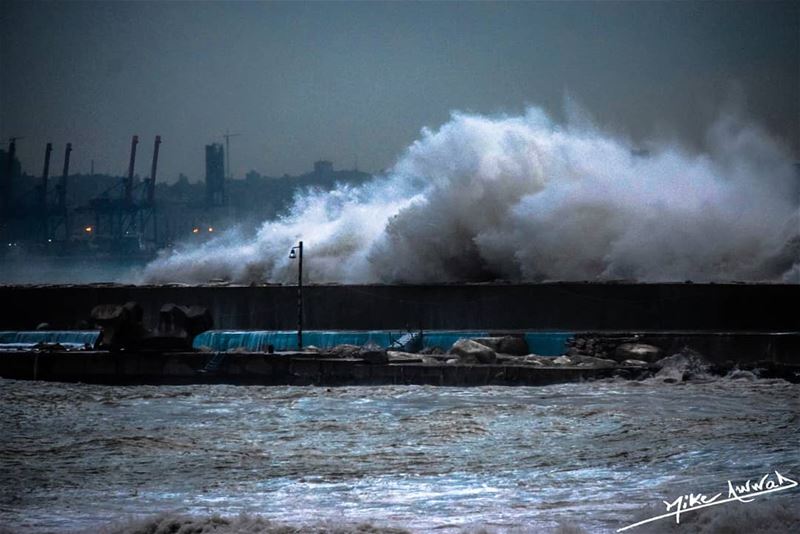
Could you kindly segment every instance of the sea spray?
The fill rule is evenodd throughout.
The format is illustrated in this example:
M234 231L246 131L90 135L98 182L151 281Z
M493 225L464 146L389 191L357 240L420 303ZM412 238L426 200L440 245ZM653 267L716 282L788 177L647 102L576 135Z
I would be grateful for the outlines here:
M788 151L759 128L727 113L708 130L706 153L694 153L674 143L653 144L646 153L583 120L559 125L538 108L529 108L523 116L486 116L458 113L437 130L425 129L388 172L361 186L342 185L331 191L307 190L298 193L287 215L264 223L254 237L233 233L199 246L187 246L157 259L144 270L143 281L201 283L217 277L237 282L292 282L297 272L286 251L300 238L306 246L308 279L317 282L361 282L416 283L487 281L501 279L518 281L631 279L641 281L800 281L800 209L798 205L798 178Z

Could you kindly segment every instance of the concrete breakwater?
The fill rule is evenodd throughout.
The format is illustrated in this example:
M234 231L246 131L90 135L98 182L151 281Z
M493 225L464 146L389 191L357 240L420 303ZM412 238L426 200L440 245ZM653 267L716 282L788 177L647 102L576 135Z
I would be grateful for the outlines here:
M78 351L69 353L5 352L0 359L0 376L10 379L92 383L116 385L139 384L212 384L217 383L247 385L309 385L326 386L408 384L454 386L501 385L542 385L602 378L613 376L615 370L611 368L552 367L548 368L514 365L442 365L419 363L405 363L378 365L368 363L356 358L327 358L323 355L296 354L226 353L215 367L212 363L217 353L116 353L97 351ZM210 363L216 368L207 372Z
M516 355L498 353L484 343L515 338L497 338L482 340L461 339L446 353L439 351L414 354L383 350L373 346L360 347L345 344L326 351L269 353L236 350L228 352L195 351L191 352L140 351L54 350L48 347L26 350L8 350L0 353L0 377L9 379L91 383L115 385L140 384L175 384L304 385L331 386L354 385L409 385L468 386L498 385L535 386L615 377L639 380L653 378L671 382L716 376L732 376L736 378L781 378L793 382L800 382L800 367L795 359L725 360L718 354L713 362L686 345L678 353L664 352L660 347L639 343L619 343L620 339L583 335L572 340L566 354L556 358L520 353ZM613 344L612 355L606 352Z
M304 288L304 326L308 329L331 330L411 329L438 330L501 330L638 331L800 332L800 314L786 313L800 301L800 284L724 284L544 283L537 284L369 285L309 285ZM72 329L87 326L93 306L136 301L143 307L146 326L155 327L161 305L169 302L206 307L212 312L214 328L253 330L290 330L296 327L297 288L292 286L149 286L84 285L80 286L0 286L0 329L5 330L31 330L44 321L53 328Z
M392 286L308 286L304 292L304 327L319 330L469 331L492 335L512 334L523 338L551 333L568 334L561 361L540 359L542 354L561 354L525 349L530 361L500 358L474 361L411 355L377 361L322 352L270 354L242 347L204 351L133 346L113 351L64 351L52 346L33 350L7 350L0 353L0 377L9 378L124 384L130 383L175 384L200 383L345 385L349 384L538 385L612 376L635 378L659 372L654 354L638 354L636 345L653 345L662 359L688 348L701 352L721 374L744 366L794 380L800 357L800 315L786 313L800 298L800 285L756 284L626 284L554 283ZM89 286L0 286L0 300L11 305L0 307L0 330L29 330L44 322L51 328L90 327L93 306L134 301L140 303L145 326L153 328L165 302L206 307L212 313L214 329L288 331L296 327L297 288L290 286L208 286L186 287L93 285Z

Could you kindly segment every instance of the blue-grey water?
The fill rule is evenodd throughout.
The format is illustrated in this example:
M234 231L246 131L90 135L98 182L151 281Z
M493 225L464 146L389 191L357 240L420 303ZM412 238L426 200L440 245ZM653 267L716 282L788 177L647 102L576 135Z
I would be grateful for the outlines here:
M0 258L0 284L85 284L108 283L131 283L136 280L139 274L148 261L144 259L132 258L110 258L93 255L79 256L70 256L46 255L18 251Z
M727 480L744 481L775 470L800 481L800 385L777 380L719 379L700 383L609 381L541 387L446 388L409 386L320 388L316 387L159 386L120 387L0 380L0 524L12 532L155 532L154 523L183 521L203 528L228 524L234 532L257 532L277 526L334 530L398 528L422 532L609 532L664 511L663 501L690 492L716 493L725 490ZM754 503L731 503L685 514L679 526L664 520L636 531L717 532L793 532L800 530L800 489L760 497Z

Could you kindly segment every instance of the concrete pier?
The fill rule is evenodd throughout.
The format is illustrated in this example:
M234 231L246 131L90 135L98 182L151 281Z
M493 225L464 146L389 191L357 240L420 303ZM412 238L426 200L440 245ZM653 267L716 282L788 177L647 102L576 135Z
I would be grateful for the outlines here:
M785 312L795 308L800 299L800 285L780 284L712 284L544 283L534 284L373 285L311 285L304 288L304 324L307 329L332 330L411 329L440 330L610 330L633 331L800 332L800 314ZM153 328L161 305L168 303L203 306L212 311L215 329L287 330L296 328L297 289L293 286L256 286L252 287L83 285L79 286L0 286L0 302L10 303L0 308L0 330L29 330L46 321L52 328L69 329L89 320L90 309L99 304L120 304L134 300L144 308L146 326Z
M0 377L8 379L74 382L114 385L175 385L200 384L345 386L350 385L401 385L474 386L491 385L534 386L617 377L640 380L658 369L654 366L636 367L620 364L612 367L538 366L512 364L488 364L402 363L372 364L356 358L331 358L323 354L297 353L221 353L198 352L124 352L90 351L55 352L19 351L0 353ZM734 369L757 369L762 378L780 378L800 383L800 365L766 360L746 363L729 361L713 364L709 370L723 375ZM218 365L210 365L215 358Z
M638 342L656 345L668 356L688 346L701 353L716 366L751 365L793 379L799 375L794 366L800 365L800 314L788 313L800 300L800 285L764 284L716 284L550 283L546 284L492 284L385 286L381 285L309 286L304 291L304 328L311 330L480 330L490 332L566 331L585 335L634 337ZM305 354L226 353L219 368L208 370L212 352L106 352L84 351L55 352L41 351L0 352L0 376L6 378L88 382L110 384L187 384L194 383L346 385L350 384L537 385L621 375L635 378L637 370L623 366L600 368L555 366L392 363L384 365ZM290 330L296 327L297 292L295 286L198 286L194 287L91 285L87 286L0 286L0 330L30 330L45 322L55 329L87 328L93 306L136 301L143 307L145 326L154 328L162 304L201 305L211 310L215 328L245 330Z
M506 365L457 365L412 363L376 365L353 359L333 359L300 353L290 354L228 353L217 371L203 372L214 353L122 353L79 351L67 353L39 353L29 352L3 353L0 357L0 376L11 379L90 383L116 385L151 384L155 385L220 383L243 385L309 385L326 386L407 384L451 386L510 385L543 385L609 377L620 370L605 368L552 367L548 368Z

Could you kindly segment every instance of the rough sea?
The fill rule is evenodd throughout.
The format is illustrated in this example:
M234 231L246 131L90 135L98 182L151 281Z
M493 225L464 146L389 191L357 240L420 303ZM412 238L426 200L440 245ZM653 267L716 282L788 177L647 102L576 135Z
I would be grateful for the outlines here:
M739 484L779 474L800 481L800 384L745 378L670 384L652 380L642 382L615 380L536 387L451 388L412 386L322 388L318 387L158 386L121 387L0 380L0 531L25 533L120 532L174 533L335 532L610 532L666 512L665 504L689 493L728 496L728 481ZM679 525L674 518L661 519L625 532L800 532L800 487L682 513Z

